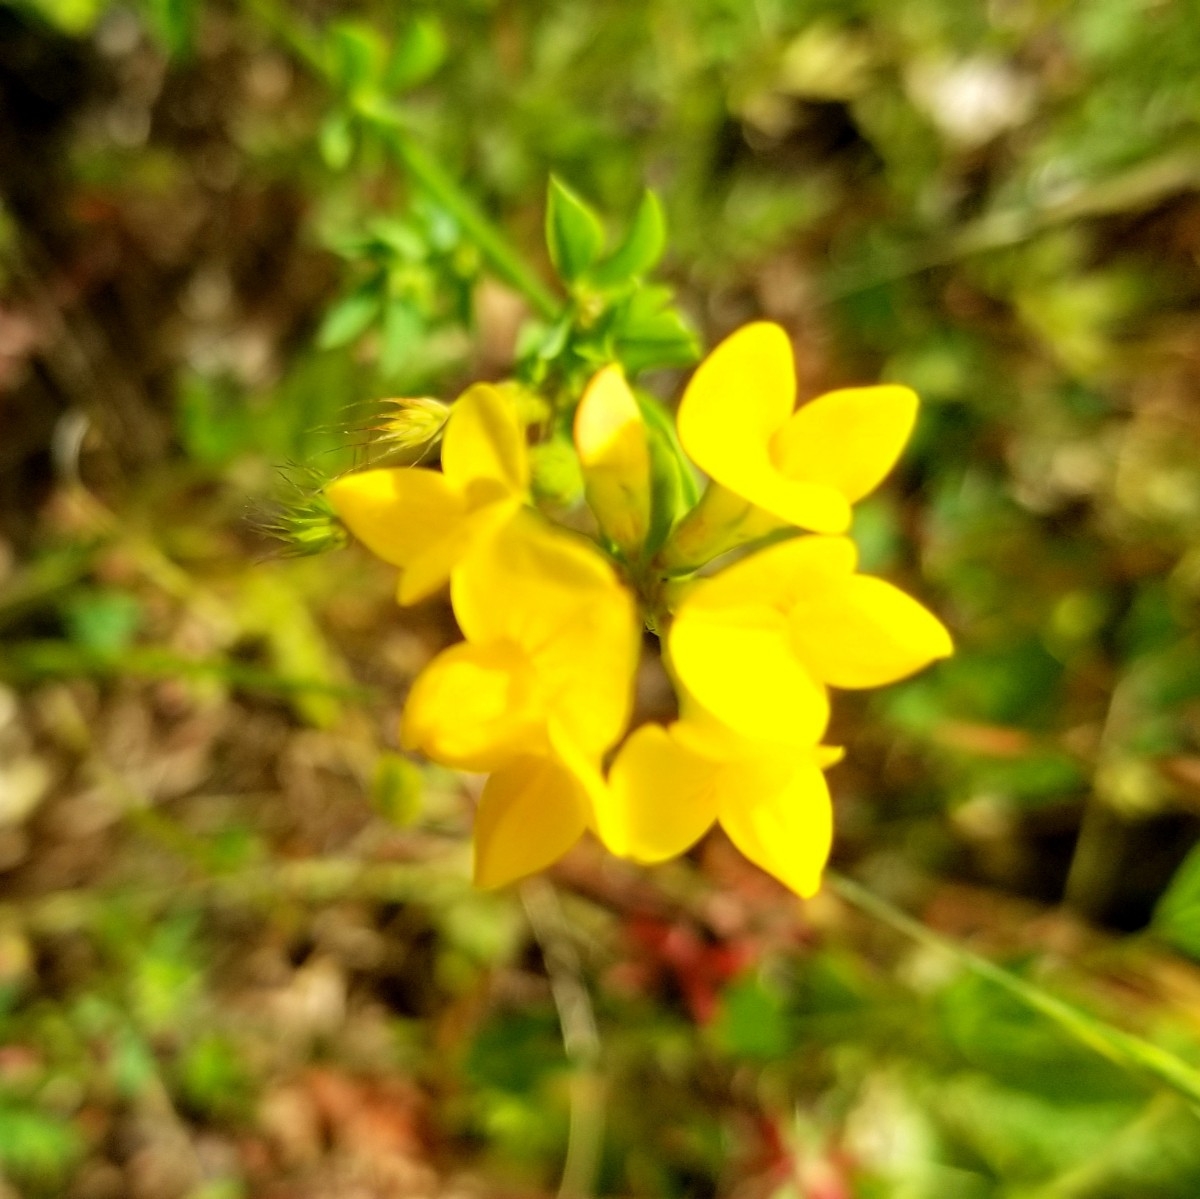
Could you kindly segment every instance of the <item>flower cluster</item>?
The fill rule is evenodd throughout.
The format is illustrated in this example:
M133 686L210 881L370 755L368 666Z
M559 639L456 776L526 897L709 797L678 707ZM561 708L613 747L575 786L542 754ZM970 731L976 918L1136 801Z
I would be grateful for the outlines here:
M327 497L342 520L373 552L400 569L398 601L408 605L448 585L463 640L437 656L415 682L402 716L402 745L448 767L487 774L475 825L475 875L483 886L502 885L551 864L590 829L616 854L649 863L682 853L718 821L742 853L802 896L817 890L832 838L831 803L823 772L842 753L821 743L829 718L829 688L871 688L902 678L952 651L943 625L915 600L882 579L858 573L855 544L847 536L854 503L874 489L893 466L914 425L918 399L903 386L879 386L830 392L797 408L791 344L780 327L760 321L737 330L697 368L679 405L675 429L652 401L635 393L616 364L599 371L574 407L572 430L593 535L555 524L532 503L529 440L517 402L505 388L477 384L452 406L442 434L440 468L367 469L330 483ZM657 633L678 699L678 718L668 725L647 722L628 734L644 627ZM698 502L688 503L692 465L710 479Z

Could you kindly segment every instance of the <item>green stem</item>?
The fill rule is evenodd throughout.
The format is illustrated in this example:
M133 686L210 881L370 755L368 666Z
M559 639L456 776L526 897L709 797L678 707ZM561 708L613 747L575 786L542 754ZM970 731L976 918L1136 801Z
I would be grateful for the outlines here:
M400 114L392 108L379 105L359 114L377 125L389 138L403 168L453 216L499 277L523 295L540 317L550 321L559 315L562 304L510 244L503 233L443 166L416 141L404 126ZM244 0L249 11L270 30L313 72L327 79L327 69L318 37L275 0Z
M471 197L432 155L416 142L400 125L397 116L390 115L374 118L385 126L393 147L403 166L414 179L453 216L467 235L475 244L498 276L524 296L540 317L550 320L558 316L562 304L538 277Z
M826 879L831 889L847 902L921 944L952 957L969 970L1000 988L1027 1006L1051 1020L1076 1040L1123 1068L1154 1078L1186 1098L1194 1112L1200 1115L1200 1072L1177 1056L1148 1041L1107 1024L1029 983L992 962L939 935L860 884L833 872L827 872Z

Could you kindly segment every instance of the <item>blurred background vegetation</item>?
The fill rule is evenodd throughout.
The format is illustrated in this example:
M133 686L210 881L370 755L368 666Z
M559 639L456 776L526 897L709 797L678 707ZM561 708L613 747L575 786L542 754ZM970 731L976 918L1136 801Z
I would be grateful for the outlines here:
M425 6L305 0L1 0L0 5L0 1196L204 1199L575 1194L805 1199L1194 1199L1200 1190L1200 632L1200 6L1193 0L558 0L460 0ZM583 846L547 879L514 893L474 894L466 881L470 797L461 780L396 754L394 720L411 677L455 633L442 601L399 612L389 570L353 549L311 559L283 553L270 528L311 515L306 487L353 462L388 395L454 395L468 380L539 371L569 341L541 232L550 171L604 213L614 239L651 185L664 202L671 245L661 273L703 345L757 315L781 321L797 342L803 395L850 382L906 381L925 399L915 446L854 529L870 568L904 583L950 622L961 648L950 663L869 698L842 697L835 736L850 752L834 773L840 880L802 906L712 836L686 860L643 872ZM650 288L621 326L675 397L692 340Z

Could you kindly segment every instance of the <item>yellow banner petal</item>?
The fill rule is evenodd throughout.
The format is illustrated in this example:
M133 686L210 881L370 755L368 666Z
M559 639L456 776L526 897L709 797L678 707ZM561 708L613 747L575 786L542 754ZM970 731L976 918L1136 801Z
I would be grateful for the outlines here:
M474 836L474 875L476 884L487 889L502 886L545 868L567 852L580 838L588 825L589 805L580 785L562 764L548 756L524 756L492 774L485 785L476 817Z
M772 440L772 457L780 472L790 480L825 485L839 492L852 504L873 491L891 470L912 433L918 409L917 395L905 386L887 385L834 391L817 398L799 408Z
M770 452L775 437L787 424L795 404L795 371L790 341L780 326L766 322L757 322L741 327L712 351L692 376L679 407L677 425L681 443L694 462L716 482L789 523L819 532L838 533L849 527L851 512L842 493L822 483L786 478L778 468Z

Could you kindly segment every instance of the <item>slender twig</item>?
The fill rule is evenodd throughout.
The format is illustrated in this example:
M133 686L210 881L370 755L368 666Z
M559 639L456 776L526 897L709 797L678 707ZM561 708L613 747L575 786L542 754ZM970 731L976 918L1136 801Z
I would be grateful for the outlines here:
M556 890L545 878L535 877L523 883L520 896L532 931L542 951L561 1028L565 1052L575 1070L571 1082L568 1139L558 1199L586 1199L593 1194L603 1143L605 1116L604 1081L599 1067L602 1047L588 991L584 982L578 953L571 938Z

